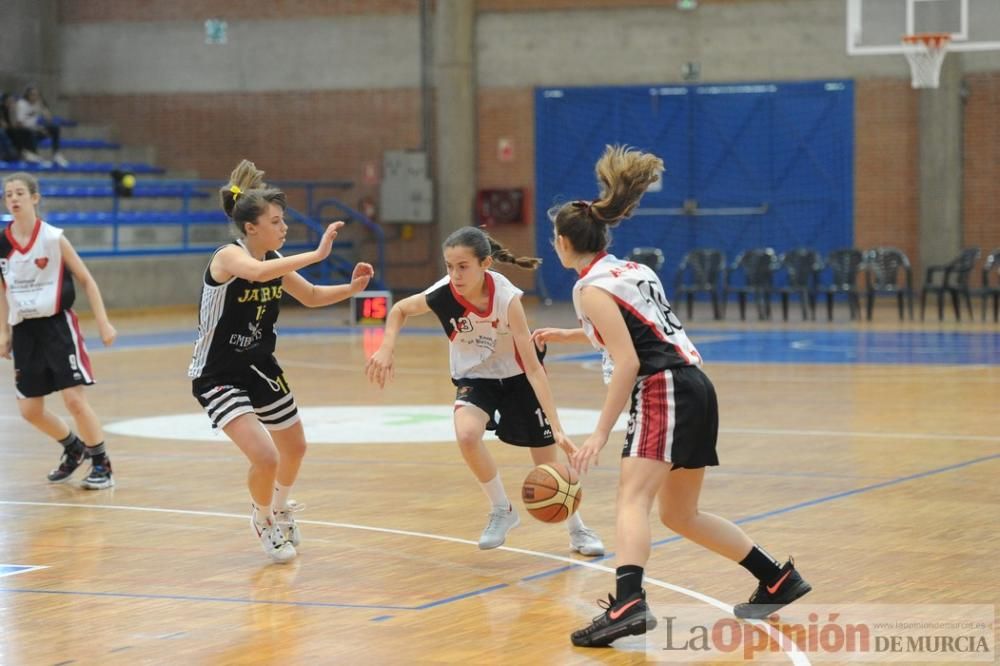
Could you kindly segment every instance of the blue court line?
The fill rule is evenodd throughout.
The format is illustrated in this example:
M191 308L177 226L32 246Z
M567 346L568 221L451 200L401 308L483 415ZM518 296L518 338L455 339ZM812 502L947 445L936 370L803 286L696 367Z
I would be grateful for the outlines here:
M240 598L214 597L205 597L185 595L168 595L112 592L99 592L13 588L0 588L0 593L16 593L105 597L116 598L170 600L273 605L301 607L312 607L409 611L424 610L508 587L507 582L447 597L415 606L408 606L298 601L259 600ZM379 616L372 621L379 621L390 618L393 616Z
M0 588L0 593L17 593L143 599L168 599L172 600L293 606L360 609L397 610L407 611L425 610L476 596L484 595L493 591L510 587L509 583L502 583L414 606L373 605L320 602L257 600L236 598L101 592L47 590L12 588ZM748 516L735 520L735 524L744 524L851 496L947 472L1000 458L998 453L885 481ZM519 582L529 582L577 569L580 565L566 565L521 578ZM680 541L682 537L675 536L652 543L652 547ZM587 561L598 562L614 558L613 552ZM392 616L378 616L379 622Z
M1000 453L997 453L934 469L888 480L779 508L769 511L744 517L733 521L736 524L741 525L820 504L921 478L927 477L984 462L1000 458ZM555 575L579 568L579 565L568 565L522 578L521 582L528 582ZM652 543L651 547L655 547L683 540L682 536L676 535ZM598 562L612 559L616 554L608 553L603 556L596 558L588 559L589 562Z

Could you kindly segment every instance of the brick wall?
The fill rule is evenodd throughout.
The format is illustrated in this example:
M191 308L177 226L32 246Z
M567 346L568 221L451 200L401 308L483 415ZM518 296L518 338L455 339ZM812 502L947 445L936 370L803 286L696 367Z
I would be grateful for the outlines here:
M1000 73L970 75L965 78L969 94L966 101L964 155L964 196L963 209L965 245L976 245L982 248L984 255L1000 247L1000 124L997 119L1000 112ZM980 278L978 272L973 279L973 284L978 286Z
M917 189L919 177L918 95L906 80L860 80L856 84L855 150L855 246L863 250L882 245L900 247L914 263L914 277L919 276L919 198Z

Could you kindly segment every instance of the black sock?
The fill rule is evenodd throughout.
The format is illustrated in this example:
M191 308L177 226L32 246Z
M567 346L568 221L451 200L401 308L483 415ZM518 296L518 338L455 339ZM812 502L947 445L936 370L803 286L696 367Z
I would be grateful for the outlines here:
M739 564L745 568L756 578L760 581L766 584L770 584L776 581L781 575L781 565L771 556L759 546L755 544L747 555Z
M66 449L84 446L83 442L78 438L76 434L70 431L68 435L63 439L56 441Z
M103 441L92 447L87 446L86 450L88 457L90 457L94 465L101 465L106 464L107 461L104 442Z
M636 565L624 565L616 568L616 600L619 601L626 599L633 595L641 592L644 568Z

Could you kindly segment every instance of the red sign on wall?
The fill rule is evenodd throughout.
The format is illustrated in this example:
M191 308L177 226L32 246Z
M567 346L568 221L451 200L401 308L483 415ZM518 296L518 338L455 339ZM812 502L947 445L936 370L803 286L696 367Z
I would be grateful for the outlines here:
M514 160L514 145L512 139L505 137L498 138L497 149L497 157L500 162L510 162Z

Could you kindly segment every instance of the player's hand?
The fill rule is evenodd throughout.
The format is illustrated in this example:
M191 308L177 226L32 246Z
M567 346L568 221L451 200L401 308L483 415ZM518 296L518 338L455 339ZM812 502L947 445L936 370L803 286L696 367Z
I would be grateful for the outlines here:
M566 454L568 460L572 460L573 456L578 452L578 448L566 434L563 431L559 430L553 433L556 445Z
M323 234L315 251L316 255L316 261L322 261L328 257L332 250L332 245L340 229L346 224L342 221L336 221L327 226Z
M566 329L556 328L541 328L532 331L531 339L534 343L539 351L543 351L548 342L553 341L559 341L563 340L567 337L567 333Z
M383 389L387 382L391 381L394 375L394 365L393 350L380 347L368 360L365 367L365 371L369 381Z
M369 263L358 263L353 269L351 281L351 292L356 293L363 291L368 285L374 274L374 269Z
M10 332L4 332L0 331L0 357L8 359L11 359L11 346L12 340Z
M585 442L571 458L571 464L581 476L586 474L591 465L597 466L599 453L607 443L609 437L595 432L587 438Z
M117 331L109 321L105 321L98 324L99 332L102 341L105 346L111 346L117 338Z

